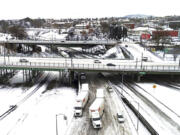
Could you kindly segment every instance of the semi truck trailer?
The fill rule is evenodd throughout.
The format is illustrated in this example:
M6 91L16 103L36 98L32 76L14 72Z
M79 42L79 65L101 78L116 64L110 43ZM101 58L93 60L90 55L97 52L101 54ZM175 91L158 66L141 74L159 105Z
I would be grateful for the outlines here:
M88 100L89 94L89 87L87 83L86 84L82 84L82 86L81 90L76 99L76 102L74 108L74 115L75 117L80 116L78 117L82 116L83 112L83 110Z
M96 95L96 99L95 100L92 104L89 109L89 116L91 121L94 128L102 128L102 124L101 119L103 115L104 111L104 94L103 89L97 89Z

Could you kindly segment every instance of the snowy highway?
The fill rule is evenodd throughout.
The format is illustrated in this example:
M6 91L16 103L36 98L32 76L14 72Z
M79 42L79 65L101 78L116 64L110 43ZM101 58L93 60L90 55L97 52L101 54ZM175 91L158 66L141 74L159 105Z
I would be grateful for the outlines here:
M52 134L65 135L136 135L149 135L150 133L134 114L123 102L114 90L111 92L107 90L108 81L112 79L113 86L121 93L123 88L123 94L137 110L139 105L139 112L151 125L160 135L179 135L180 131L179 119L180 113L178 106L179 91L176 91L180 87L176 84L177 89L172 91L172 87L167 90L167 87L156 84L159 88L157 93L149 87L144 89L142 88L148 86L147 83L127 83L124 79L124 83L122 86L120 74L115 73L87 73L87 82L90 88L89 93L89 99L87 104L85 107L82 117L74 117L74 105L77 94L77 89L73 85L69 87L64 87L60 86L61 82L60 79L69 80L59 72L50 71L52 72L43 71L42 74L49 74L46 81L40 85L38 82L34 82L33 86L25 90L22 87L12 88L5 85L0 87L0 117L7 109L8 111L10 105L17 105L17 108L7 115L7 116L0 119L0 130L0 135L37 135L41 134L46 135ZM163 70L168 72L176 70L180 71L178 62L167 62L160 59L141 47L133 44L128 44L128 47L125 46L127 43L121 45L133 54L134 60L120 59L92 58L52 58L32 57L0 56L0 64L1 68L10 66L23 67L23 71L27 67L39 67L52 69L54 68L59 69L63 68L74 69L72 68L81 69L85 69L82 71L87 71L91 69L95 70L100 69L99 72L105 69L116 71L120 70L125 71L125 70L146 71L151 70L158 71ZM105 110L102 119L102 129L97 130L93 128L89 115L89 108L95 99L95 93L98 88L104 89L105 93ZM117 112L122 111L125 119L125 123L119 123L117 119ZM171 93L172 98L174 96L176 100L171 102L166 100L162 95L166 96ZM13 81L18 80L20 75L25 73L20 71L9 80ZM50 90L46 87L51 86L54 79L56 83ZM148 57L148 61L142 61L143 56ZM118 47L115 47L117 53L122 53ZM108 66L109 63L116 65L114 66ZM22 63L21 59L28 60ZM164 90L168 91L165 95ZM18 74L18 78L14 77ZM106 74L110 76L106 78Z
M178 135L180 131L179 130L180 125L179 124L180 119L179 118L175 113L164 105L165 102L163 100L163 103L161 102L151 95L146 92L148 91L146 91L137 85L135 85L128 83L124 82L124 84L123 89L124 89L122 94L132 103L134 107L138 110L138 107L137 102L139 105L139 110L140 112L153 127L159 134L165 134L170 135L168 134L174 135ZM122 92L122 85L121 83L116 86L119 91ZM176 100L172 103L175 103L179 100ZM120 85L121 85L121 87L117 86ZM117 84L117 81L116 82ZM145 87L145 84L144 85ZM152 88L151 89L152 91ZM170 90L169 91L170 93Z
M88 81L90 85L90 99L88 102L88 103L85 108L85 112L83 113L83 117L77 118L73 118L71 125L67 133L69 135L73 134L74 135L110 135L108 134L115 135L122 135L120 134L128 135L132 135L131 130L126 120L124 124L122 122L122 124L118 122L116 117L117 109L115 108L119 107L115 104L116 101L112 99L112 95L106 91L105 85L107 85L105 80L102 80L98 78L96 74L92 74L87 76L89 81ZM93 127L90 121L88 111L89 106L90 106L95 98L94 92L95 93L97 88L103 88L105 91L105 111L102 118L103 128L98 130L93 128ZM95 79L96 77L96 81Z
M56 125L55 122L55 118L56 114L60 113L64 113L68 118L68 120L71 119L73 111L73 104L75 96L75 91L71 88L54 89L53 91L47 92L43 92L45 91L47 87L47 83L43 84L34 94L34 88L38 86L34 85L33 87L26 91L21 90L21 88L19 88L21 92L19 96L19 94L17 94L18 90L14 89L6 91L1 88L0 95L0 106L8 107L13 104L17 103L18 104L18 108L7 116L4 119L0 120L0 134L3 135L24 135L22 134L30 135L35 134L33 135L44 134L56 134L56 130L55 129ZM59 126L63 126L64 125L63 131L61 128L61 134L64 134L67 126L65 121L63 120L61 116L59 116L58 119ZM51 73L50 77L48 79L49 81L57 77L56 75ZM6 94L6 98L3 98L3 97L2 93ZM70 102L66 97L71 97L71 98ZM14 99L14 101L11 100L11 95ZM64 105L63 103L64 101L68 102ZM6 100L11 102L12 103L5 102ZM31 94L31 97L29 97L29 94Z

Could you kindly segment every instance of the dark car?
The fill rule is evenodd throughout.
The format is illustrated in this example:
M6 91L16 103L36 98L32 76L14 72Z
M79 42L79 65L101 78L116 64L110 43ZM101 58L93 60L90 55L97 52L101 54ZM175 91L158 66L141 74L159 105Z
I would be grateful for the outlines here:
M29 61L26 59L21 59L18 61L22 62L26 62L25 63Z
M108 62L107 66L117 66L115 64L109 63Z
M144 62L148 61L148 57L144 57L143 56L142 61L146 61Z

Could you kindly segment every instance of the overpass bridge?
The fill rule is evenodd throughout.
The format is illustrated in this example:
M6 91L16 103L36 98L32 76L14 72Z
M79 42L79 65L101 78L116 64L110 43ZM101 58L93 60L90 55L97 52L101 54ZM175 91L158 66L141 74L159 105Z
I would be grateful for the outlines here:
M19 44L34 45L43 45L52 46L50 45L65 47L86 47L84 46L92 47L98 45L113 46L117 44L117 42L112 40L105 40L89 41L74 41L58 40L3 40L5 41L0 41L0 44Z
M42 60L37 61L39 60L24 63L17 61L11 61L4 63L1 59L0 68L0 69L4 69L21 70L31 70L50 71L62 71L66 70L69 71L88 72L113 72L117 73L134 74L138 74L142 75L149 74L157 74L171 75L169 74L175 75L179 75L180 73L180 68L179 64L170 64L166 63L162 64L155 63L155 62L150 63L143 62L145 63L140 62L138 63L134 61L124 62L112 60L114 61L111 61L117 64L114 66L108 66L107 64L99 63L100 64L90 62L89 59L84 59L80 63L80 59L70 59L70 58L62 60L51 62L53 61L46 61L41 58ZM83 62L83 61L85 61L87 62Z

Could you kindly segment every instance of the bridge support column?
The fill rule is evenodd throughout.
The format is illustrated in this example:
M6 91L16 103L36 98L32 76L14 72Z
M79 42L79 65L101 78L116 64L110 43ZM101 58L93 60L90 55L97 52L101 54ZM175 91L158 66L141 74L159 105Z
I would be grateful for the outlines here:
M74 71L69 71L69 80L71 86L72 84L72 83L74 80Z
M62 81L62 71L59 71L59 83L63 82Z
M0 78L2 75L2 70L0 70Z
M23 83L24 81L24 69L23 71Z
M131 76L132 81L134 81L134 77L135 78L133 73Z
M28 81L28 75L27 70L25 70L25 74L26 82Z
M174 79L174 75L170 75L171 80L173 81Z
M31 75L31 70L28 70L29 79L29 83L32 79L32 75L31 77L32 73Z
M141 80L141 75L137 75L137 82L140 82Z

